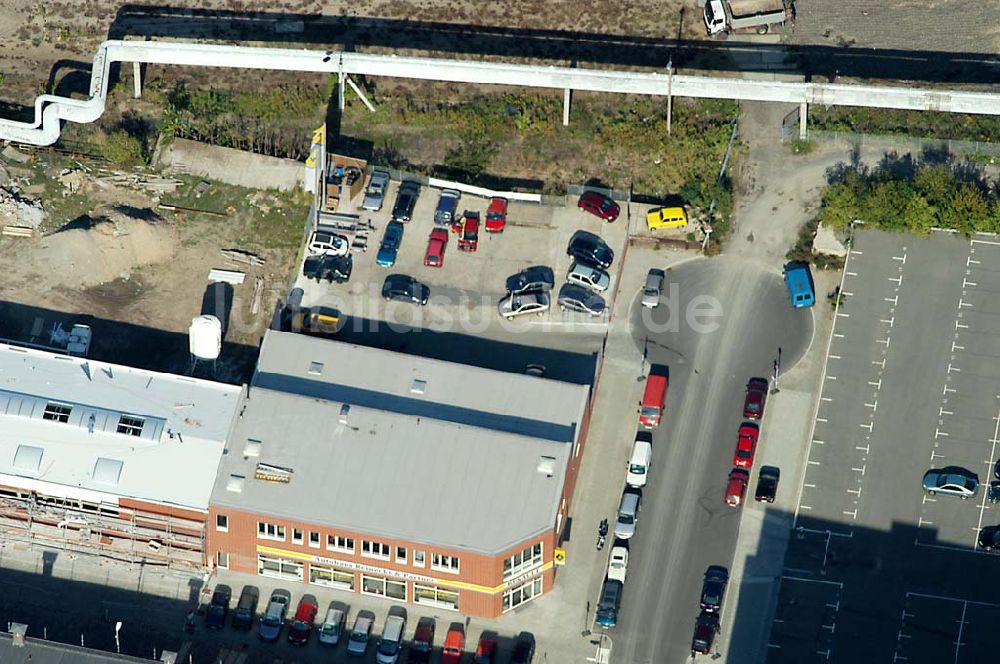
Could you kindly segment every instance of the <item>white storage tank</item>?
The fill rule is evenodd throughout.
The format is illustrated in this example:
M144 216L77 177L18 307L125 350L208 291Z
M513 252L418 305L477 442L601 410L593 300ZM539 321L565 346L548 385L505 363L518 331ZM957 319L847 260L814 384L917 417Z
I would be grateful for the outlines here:
M221 352L222 332L222 323L215 315L201 315L193 319L189 331L189 345L190 353L196 358L204 360L214 360L218 358Z

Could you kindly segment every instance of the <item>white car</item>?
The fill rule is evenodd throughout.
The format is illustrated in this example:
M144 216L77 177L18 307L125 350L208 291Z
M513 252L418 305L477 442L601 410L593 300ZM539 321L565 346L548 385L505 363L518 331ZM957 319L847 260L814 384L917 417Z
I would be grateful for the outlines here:
M629 553L627 548L623 546L615 546L611 549L610 560L607 575L607 579L618 580L625 584L628 563Z
M573 263L567 275L567 282L580 285L594 292L604 292L608 290L611 280L607 272L581 263Z
M510 294L501 299L498 304L498 313L503 317L510 320L517 316L532 314L541 315L550 308L549 296L543 292L527 292L529 293Z
M311 234L308 246L308 254L315 255L344 256L348 254L350 249L350 241L346 237L331 232L320 230L316 230Z
M645 307L653 308L658 307L665 276L663 270L653 268L648 271L645 283L643 288L641 304Z
M640 431L636 433L634 444L629 459L627 468L626 483L630 486L638 488L645 486L651 462L652 444L652 433L645 431Z

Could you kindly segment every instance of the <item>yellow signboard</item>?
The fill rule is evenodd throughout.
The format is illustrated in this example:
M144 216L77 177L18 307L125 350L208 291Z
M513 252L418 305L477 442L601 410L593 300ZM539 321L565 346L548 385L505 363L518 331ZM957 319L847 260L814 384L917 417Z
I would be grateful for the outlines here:
M565 564L566 560L566 553L564 549L555 549L553 556L553 561L555 565L560 566Z

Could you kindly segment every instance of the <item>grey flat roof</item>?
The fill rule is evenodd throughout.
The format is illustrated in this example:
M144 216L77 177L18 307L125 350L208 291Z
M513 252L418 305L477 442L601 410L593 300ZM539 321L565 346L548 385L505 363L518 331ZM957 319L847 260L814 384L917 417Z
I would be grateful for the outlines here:
M0 344L0 483L43 493L97 502L127 497L206 511L219 460L242 393L242 387ZM45 414L54 407L63 410L65 421L53 420ZM137 429L138 436L121 432L123 417Z
M86 648L73 645L27 637L24 647L13 646L11 633L0 633L0 661L4 664L104 664L128 662L133 663L153 661L148 659L144 659Z
M297 334L269 331L265 337L252 385L266 388L395 412L562 442L575 442L590 387L526 375L498 371Z
M211 501L215 505L367 534L495 555L554 526L566 474L590 388L518 374L508 374L300 335L267 333L258 372L223 458ZM258 462L292 470L288 483L255 479ZM241 493L227 490L231 475L245 476ZM413 377L428 381L423 394L410 394ZM324 364L318 375L307 374L310 361ZM551 464L552 477L538 470L540 462ZM546 428L543 414L549 414L555 426ZM341 406L349 405L345 423ZM249 441L252 455L243 454ZM293 375L279 374L283 367Z

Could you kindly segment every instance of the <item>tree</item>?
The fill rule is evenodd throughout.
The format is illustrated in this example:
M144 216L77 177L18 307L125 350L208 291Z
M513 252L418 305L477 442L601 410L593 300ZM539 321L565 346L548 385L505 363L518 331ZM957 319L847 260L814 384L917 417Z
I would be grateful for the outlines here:
M972 183L966 182L960 184L954 193L948 207L947 215L942 221L945 227L957 229L967 234L986 225L986 221L990 213L989 203L981 190Z
M879 228L899 230L906 229L906 220L902 213L906 208L914 193L907 183L896 180L890 180L877 183L864 197L861 206L863 219Z
M846 228L850 223L859 218L859 202L856 192L849 184L842 182L832 184L828 187L824 196L822 208L820 212L820 220L824 225L834 228Z
M925 236L930 235L932 228L937 224L937 212L920 193L914 193L908 201L903 211L904 222L909 229L916 234Z
M932 206L941 209L950 203L956 188L956 179L952 170L947 165L936 165L932 166L926 166L919 169L914 179L914 189L924 196L925 200Z
M125 130L116 130L109 135L102 147L103 156L118 167L129 168L146 163L146 157L144 147L139 139L130 135Z

